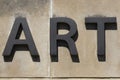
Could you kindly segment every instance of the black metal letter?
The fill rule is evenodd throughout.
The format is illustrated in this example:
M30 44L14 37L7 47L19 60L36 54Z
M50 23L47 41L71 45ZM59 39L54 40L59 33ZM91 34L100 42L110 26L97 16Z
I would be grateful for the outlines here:
M40 61L39 57L38 52L34 43L31 33L29 29L29 27L25 18L19 17L17 18L16 18L12 29L9 37L5 48L3 54L5 63L6 62L11 62L13 59L15 51L17 50L21 51L22 50L29 50L33 61L38 62ZM19 39L21 34L22 30L24 31L26 39L20 39L22 40Z
M58 62L58 46L63 46L68 48L70 52L71 57L73 62L79 62L79 60L78 53L76 48L75 41L76 41L78 36L77 27L76 23L72 20L73 19L63 17L59 17L57 18L51 18L50 21L50 48L51 60L54 62ZM64 35L58 35L58 30L61 29L65 29L69 30L69 33Z
M105 17L107 18L103 17L88 17L86 18L85 19L86 29L91 30L96 30L97 28L97 52L98 60L101 61L105 61L106 60L105 53L105 30L111 30L109 29L116 30L117 28L116 18L114 17Z

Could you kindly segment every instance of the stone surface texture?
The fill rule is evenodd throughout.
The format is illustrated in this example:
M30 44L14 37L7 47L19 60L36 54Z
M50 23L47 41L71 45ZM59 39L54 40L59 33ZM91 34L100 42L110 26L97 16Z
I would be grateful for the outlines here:
M119 39L120 33L120 28L119 30L120 22L120 1L118 0L0 0L0 74L1 80L22 80L20 79L27 80L67 80L65 79L74 80L80 80L78 79L85 80L92 80L96 79L99 80L105 78L104 80L111 79L119 79L120 75L120 37ZM52 17L67 17L72 19L76 22L79 35L77 40L75 44L77 48L80 61L81 62L72 62L69 51L68 49L64 47L60 47L58 48L59 60L58 62L51 62L50 55L50 26L50 18L54 18ZM34 40L35 44L40 56L40 62L33 62L31 57L29 51L16 51L15 55L12 62L4 62L4 60L2 54L4 50L7 41L16 17L26 17L28 24ZM97 58L97 30L86 30L85 23L85 17L116 17L117 19L117 30L107 30L105 31L106 39L106 61L104 62L99 62ZM61 30L60 29L59 34L65 34L69 32L70 31L65 30ZM22 37L24 37L23 34ZM90 78L92 77L93 79Z

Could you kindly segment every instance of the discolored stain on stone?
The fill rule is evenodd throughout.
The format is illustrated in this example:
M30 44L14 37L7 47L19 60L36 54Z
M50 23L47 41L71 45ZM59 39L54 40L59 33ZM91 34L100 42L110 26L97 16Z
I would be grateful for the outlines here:
M39 11L41 12L45 11L43 10L47 8L47 2L48 4L49 0L0 0L0 16L6 15L10 15L15 12L21 10L19 11L23 11L27 12L31 14Z

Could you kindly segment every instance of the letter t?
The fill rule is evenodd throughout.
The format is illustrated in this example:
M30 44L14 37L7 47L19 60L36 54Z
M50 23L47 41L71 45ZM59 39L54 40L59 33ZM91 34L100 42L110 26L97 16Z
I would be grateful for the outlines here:
M109 29L114 30L118 29L117 28L116 18L114 17L86 17L85 19L86 29L91 30L96 30L97 28L97 52L98 60L101 61L105 61L106 60L105 53L105 30L111 30Z

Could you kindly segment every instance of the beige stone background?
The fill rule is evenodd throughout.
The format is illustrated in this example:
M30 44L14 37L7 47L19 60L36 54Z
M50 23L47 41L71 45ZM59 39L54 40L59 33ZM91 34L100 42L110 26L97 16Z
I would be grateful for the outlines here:
M41 79L46 80L52 80L50 79L56 80L56 79L60 80L64 80L68 79L73 80L87 80L85 79L91 80L98 79L96 80L106 79L104 80L113 79L119 79L120 75L120 37L119 39L120 33L119 27L120 25L120 1L118 0L0 0L0 75L1 79L8 80L21 80L19 79L28 80L37 80ZM80 62L81 63L78 63L72 62L68 49L63 47L59 47L59 62L51 62L50 57L50 41L49 43L50 33L50 18L52 18L53 17L68 17L73 19L77 24L77 26L79 34L78 40L76 42L76 46L79 54ZM33 62L30 56L30 55L29 51L18 51L16 52L12 62L4 62L2 54L10 32L12 28L15 18L20 16L22 17L26 17L29 27L33 36L33 38L40 56L40 62ZM85 25L85 17L89 17L90 16L97 16L112 17L116 17L117 19L117 30L106 30L106 62L99 62L97 58L97 31L95 30L86 30ZM66 31L61 31L58 33L62 34L66 34L68 32Z

